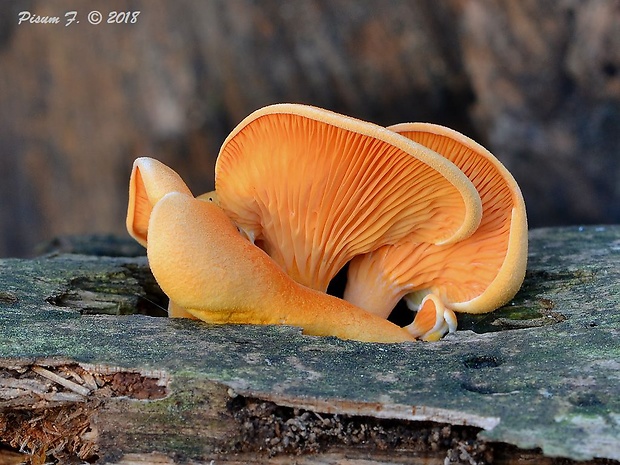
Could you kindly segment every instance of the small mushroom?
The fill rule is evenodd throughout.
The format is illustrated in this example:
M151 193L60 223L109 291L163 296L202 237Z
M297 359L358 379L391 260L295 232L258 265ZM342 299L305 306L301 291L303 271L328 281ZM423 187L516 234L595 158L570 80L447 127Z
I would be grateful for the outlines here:
M209 323L256 324L281 324L302 327L305 334L375 342L399 342L415 340L406 330L343 300L305 287L295 282L265 253L242 236L220 207L214 203L201 201L185 193L172 192L163 196L153 207L148 226L148 258L151 269L158 283L170 299L196 317Z
M135 159L130 177L128 209L126 219L126 226L129 234L143 246L147 248L148 225L153 206L166 194L170 192L179 192L191 195L189 188L176 172L164 164L152 158L144 157ZM168 306L168 316L174 318L196 318L171 300ZM209 192L203 196L205 200L209 199Z
M440 297L433 294L426 294L417 307L417 311L414 323L405 327L412 335L426 341L437 341L448 332L456 332L457 322L456 316L452 310L446 308Z
M419 311L413 323L408 328L413 334L424 339L435 339L456 328L456 318L453 312L480 313L489 312L508 302L518 291L524 278L527 258L527 221L524 201L517 183L505 167L485 148L458 132L438 125L419 123L405 123L389 128L441 154L458 166L470 179L477 189L482 200L483 215L478 229L467 239L448 245L438 245L420 241L410 235L391 245L382 247L366 255L355 257L349 265L347 286L344 295L345 299L380 316L387 317L403 295L411 309ZM429 300L429 294L437 297Z
M385 128L318 108L294 104L277 104L260 109L243 120L225 140L216 163L216 189L221 207L247 237L266 252L296 281L316 290L325 291L331 279L353 257L397 241L407 234L414 241L441 244L453 243L471 235L479 224L481 215L481 201L474 187L464 174L448 160L429 149Z
M153 206L166 194L173 191L191 194L189 188L176 172L164 164L152 158L145 157L135 159L130 177L128 209L126 219L126 226L130 235L146 248L147 244L148 223Z

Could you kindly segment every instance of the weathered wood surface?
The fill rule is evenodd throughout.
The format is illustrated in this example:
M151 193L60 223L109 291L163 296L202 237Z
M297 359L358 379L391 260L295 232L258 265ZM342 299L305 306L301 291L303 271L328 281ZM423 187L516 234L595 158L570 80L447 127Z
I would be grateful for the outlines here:
M0 442L31 454L32 463L43 463L46 455L97 460L101 463L171 463L175 461L230 463L290 463L311 464L343 463L521 463L518 458L536 456L537 463L554 463L548 457L620 459L620 226L532 230L530 260L524 288L508 306L492 314L461 319L461 330L437 343L382 345L303 336L293 327L220 326L127 313L153 314L164 302L148 271L145 258L117 258L59 254L32 260L1 260L0 268ZM492 448L494 441L514 445L518 449ZM540 447L544 456L523 451Z

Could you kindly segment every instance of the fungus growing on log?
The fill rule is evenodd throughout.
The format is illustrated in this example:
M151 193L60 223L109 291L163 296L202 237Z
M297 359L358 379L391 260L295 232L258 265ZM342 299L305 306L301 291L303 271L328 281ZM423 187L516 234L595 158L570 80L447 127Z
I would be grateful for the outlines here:
M176 172L164 164L152 158L145 157L135 159L130 177L128 209L126 219L126 226L130 235L143 246L147 248L148 240L148 225L153 207L164 195L170 192L178 192L191 195L189 188ZM175 318L196 318L171 300L168 306L168 316Z
M479 224L481 215L481 201L471 182L453 163L433 151L386 128L318 108L293 103L267 106L251 114L236 127L224 142L216 162L215 183L220 206L246 236L276 261L287 274L300 283L317 290L325 291L331 279L353 257L395 242L406 236L417 242L440 244L454 243L471 235Z
M143 246L147 246L148 223L153 206L166 194L175 191L192 195L186 184L176 172L164 164L154 159L147 157L140 157L134 161L130 178L128 209L126 219L126 226L130 235Z
M406 330L382 318L365 311L341 299L305 287L294 281L265 253L242 236L232 222L216 204L199 200L185 193L172 192L167 194L154 205L148 225L149 237L147 251L150 267L157 281L170 299L196 317L209 323L224 324L281 324L302 327L305 334L375 342L401 342L415 340Z
M432 341L457 328L455 312L484 313L503 305L515 295L524 278L527 253L527 223L522 195L513 177L489 151L458 132L433 124L411 123L385 128L314 107L290 104L268 106L251 114L234 129L222 146L216 164L216 190L194 198L182 179L171 169L151 158L137 158L131 175L127 227L131 235L147 248L150 266L163 291L170 297L169 316L198 318L211 323L264 324L286 324L303 327L305 333L379 342L402 342L416 337ZM349 275L344 301L324 293L331 279L350 260ZM402 329L386 319L403 296L416 315L412 323Z
M418 310L415 320L408 328L417 338L435 339L456 328L456 318L453 312L480 313L489 312L508 302L518 291L524 278L527 258L527 222L523 198L517 183L505 167L485 148L458 132L441 126L422 123L405 123L389 128L439 153L451 161L467 175L478 191L482 202L483 213L480 225L470 237L452 244L439 245L421 241L412 236L407 236L391 245L384 246L368 254L355 257L349 265L347 286L344 295L345 299L380 316L387 317L400 299L404 296L411 309ZM430 293L438 298L425 299Z

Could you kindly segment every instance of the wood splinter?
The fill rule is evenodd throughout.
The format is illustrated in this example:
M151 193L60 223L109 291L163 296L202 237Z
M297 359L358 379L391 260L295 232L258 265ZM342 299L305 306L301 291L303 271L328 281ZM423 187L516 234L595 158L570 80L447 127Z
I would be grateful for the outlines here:
M86 387L73 382L54 373L42 367L38 366L33 366L32 371L47 379L57 383L77 394L84 396L88 396L92 391Z

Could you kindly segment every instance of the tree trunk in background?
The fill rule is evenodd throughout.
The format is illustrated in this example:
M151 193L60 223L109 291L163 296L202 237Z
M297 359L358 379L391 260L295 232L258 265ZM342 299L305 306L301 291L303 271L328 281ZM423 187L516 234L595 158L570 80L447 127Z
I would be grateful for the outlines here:
M39 242L61 234L123 231L129 173L133 159L141 154L156 157L177 170L196 194L213 188L213 168L219 145L238 121L258 107L281 101L310 103L385 125L403 121L431 121L451 126L481 141L509 167L523 188L532 225L620 221L620 160L616 155L620 150L620 5L612 1L505 2L488 0L414 1L347 0L261 1L101 1L82 6L69 1L0 3L0 240L0 255L25 255ZM19 11L59 17L77 8L79 24L16 24ZM108 11L141 11L135 24L105 24ZM104 13L104 24L88 24L87 13L96 9Z

